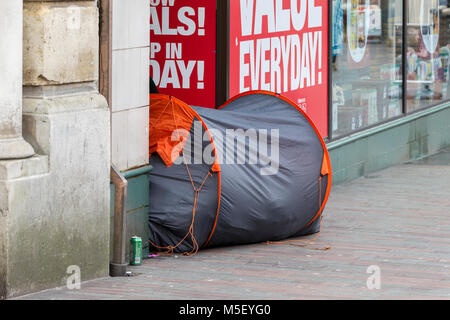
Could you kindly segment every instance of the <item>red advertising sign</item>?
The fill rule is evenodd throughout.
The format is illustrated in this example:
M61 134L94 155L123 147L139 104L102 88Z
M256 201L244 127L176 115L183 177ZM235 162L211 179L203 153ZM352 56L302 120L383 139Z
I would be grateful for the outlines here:
M216 6L215 1L207 0L150 0L150 75L161 93L172 95L191 105L215 108L216 57Z
M324 138L328 135L328 0L230 0L229 73L229 97L251 90L265 90L279 93L289 98L300 106L310 116Z

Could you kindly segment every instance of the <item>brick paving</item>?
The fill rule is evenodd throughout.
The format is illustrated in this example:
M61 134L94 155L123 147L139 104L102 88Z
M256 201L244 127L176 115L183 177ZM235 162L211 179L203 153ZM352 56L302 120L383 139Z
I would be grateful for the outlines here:
M194 257L166 256L145 260L142 266L129 268L138 275L125 278L104 278L83 283L81 290L53 289L22 297L18 299L450 299L450 152L425 160L394 167L348 183L334 186L324 216L321 236L310 244L296 242L286 245L272 245L260 244L210 249L202 251ZM369 290L366 285L368 277L367 268L372 265L378 265L381 271L381 289Z

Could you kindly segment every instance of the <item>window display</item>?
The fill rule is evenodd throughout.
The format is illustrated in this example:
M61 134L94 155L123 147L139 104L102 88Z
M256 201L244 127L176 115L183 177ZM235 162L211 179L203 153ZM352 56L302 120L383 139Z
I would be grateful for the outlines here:
M407 108L408 112L435 104L448 99L448 90L449 76L448 72L449 56L450 47L446 37L449 31L449 21L447 17L449 12L447 1L431 0L409 0L407 31Z
M378 123L400 115L402 108L402 13L402 0L391 1L383 0L334 0L333 5L334 19L339 16L338 12L342 12L343 18L342 28L334 27L333 31L342 30L343 41L342 50L333 52L332 67L333 74L332 79L333 137L337 137ZM338 40L340 36L333 35ZM340 23L338 20L332 23Z

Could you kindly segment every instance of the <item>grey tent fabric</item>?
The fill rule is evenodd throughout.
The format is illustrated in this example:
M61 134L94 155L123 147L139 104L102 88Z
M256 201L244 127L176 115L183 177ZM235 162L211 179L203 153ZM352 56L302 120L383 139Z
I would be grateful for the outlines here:
M187 253L197 252L198 248L282 240L319 232L320 216L329 194L331 182L331 173L328 152L317 130L308 118L290 101L277 95L263 92L253 92L235 98L219 109L190 107L197 116L193 120L187 141L178 159L178 164L167 166L156 151L149 158L153 168L150 174L149 224L150 232L150 245L153 249ZM196 149L211 157L209 161L202 159L200 163L191 163ZM212 137L214 152L211 152L211 141L196 139L199 133L204 137L206 131ZM214 163L219 163L220 169L216 173L213 169ZM195 190L201 188L197 196ZM193 215L194 202L196 209ZM200 119L203 125L198 125Z

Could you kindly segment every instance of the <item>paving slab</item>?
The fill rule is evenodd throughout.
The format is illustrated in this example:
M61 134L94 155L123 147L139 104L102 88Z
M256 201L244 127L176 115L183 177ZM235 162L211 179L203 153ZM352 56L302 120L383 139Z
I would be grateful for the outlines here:
M200 251L196 256L163 256L145 260L142 266L130 268L136 276L121 278L105 278L82 283L81 290L53 289L17 298L20 299L244 299L450 299L450 152L445 152L430 158L394 167L348 183L334 186L322 220L322 231L318 238L314 236L281 244L262 244L217 248ZM380 289L369 289L366 283L374 270L379 271Z

